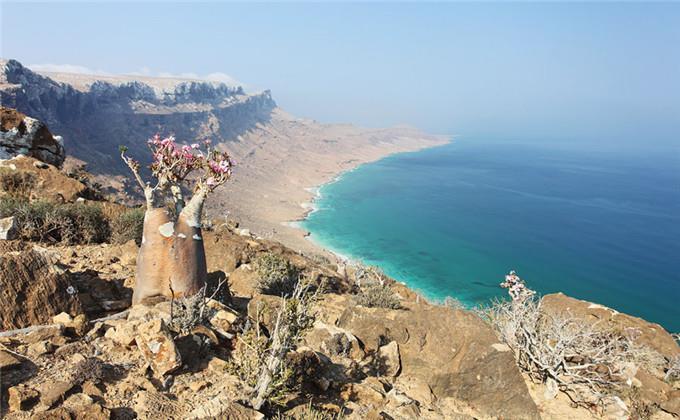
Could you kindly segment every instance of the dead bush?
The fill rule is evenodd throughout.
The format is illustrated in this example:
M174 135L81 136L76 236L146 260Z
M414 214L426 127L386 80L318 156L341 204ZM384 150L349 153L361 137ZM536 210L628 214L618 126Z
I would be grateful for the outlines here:
M134 208L121 213L111 221L111 241L116 244L123 244L133 239L139 247L141 243L142 237L145 211L141 208Z
M361 288L359 293L355 298L357 304L367 307L377 307L391 309L401 309L401 304L399 298L393 290L388 285L375 284L371 284Z
M253 263L258 276L257 288L260 293L281 296L289 296L292 292L297 282L299 274L295 267L286 259L279 255L269 252L267 252L256 257Z
M513 350L518 366L534 381L544 383L555 392L561 391L567 394L574 403L587 407L606 403L612 399L616 393L621 394L638 368L643 368L650 372L660 372L665 361L658 352L636 343L635 331L617 331L567 315L542 310L542 300L512 271L501 286L509 289L511 301L496 301L489 307L477 311L496 331L500 339Z

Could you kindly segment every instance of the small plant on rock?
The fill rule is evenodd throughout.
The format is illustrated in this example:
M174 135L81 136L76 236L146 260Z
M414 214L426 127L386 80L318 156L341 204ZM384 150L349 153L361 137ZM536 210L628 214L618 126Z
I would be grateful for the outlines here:
M170 303L170 321L168 325L170 329L179 335L184 335L190 333L197 326L206 324L210 315L210 311L207 305L208 301L215 298L219 293L223 285L226 284L226 280L220 280L211 296L207 297L208 284L204 285L199 292L193 295L183 296L176 300L174 296Z
M138 208L130 209L118 215L111 223L112 242L116 244L123 244L133 239L138 246L141 244L143 234L144 218L144 209Z
M274 324L267 334L260 326L259 317L259 309L255 320L248 320L238 337L238 342L232 362L226 368L250 386L245 396L257 411L266 403L272 405L279 404L295 386L294 381L295 373L286 361L289 353L294 350L306 331L313 324L315 317L312 311L312 304L317 300L321 287L313 291L311 287L298 281L294 286L292 293L288 297L284 296L274 316Z
M294 266L285 258L271 252L267 252L256 257L253 264L258 276L257 290L261 293L279 296L287 296L291 294L298 280L298 273Z
M392 289L388 285L375 284L371 284L361 288L359 293L356 297L357 304L367 307L375 307L391 309L400 309L401 307L400 299Z

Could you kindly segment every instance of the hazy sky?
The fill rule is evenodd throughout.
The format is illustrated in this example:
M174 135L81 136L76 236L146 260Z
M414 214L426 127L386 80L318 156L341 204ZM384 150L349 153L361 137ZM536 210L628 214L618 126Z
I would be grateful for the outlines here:
M25 64L67 65L114 73L192 73L239 80L251 90L269 88L280 106L294 114L329 122L351 122L372 127L405 123L434 132L503 138L648 144L680 144L680 3L571 3L438 3L304 4L130 3L2 3L2 57L18 59Z

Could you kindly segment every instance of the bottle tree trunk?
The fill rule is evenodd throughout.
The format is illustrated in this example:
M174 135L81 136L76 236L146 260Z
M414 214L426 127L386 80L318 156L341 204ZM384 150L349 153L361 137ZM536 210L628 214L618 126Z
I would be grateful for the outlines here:
M147 209L145 213L142 243L137 258L136 278L132 303L137 304L148 298L158 296L177 298L197 293L205 284L207 277L207 267L200 222L203 206L207 193L199 189L194 195L185 208L181 200L176 207L178 215L175 221L168 208L155 206L155 200L147 198Z
M208 194L230 178L233 163L227 153L210 147L210 141L204 141L206 151L200 151L200 144L177 146L173 135L163 139L157 134L148 141L154 159L149 168L158 182L153 187L140 176L140 163L126 155L127 147L120 146L121 158L127 165L144 193L146 201L142 243L138 254L135 284L132 303L136 304L155 296L178 298L198 293L205 285L207 278L207 268L201 228L201 217L204 203ZM202 174L195 177L194 194L185 206L181 185L192 172L200 169ZM170 198L174 201L175 211L171 212L165 205Z

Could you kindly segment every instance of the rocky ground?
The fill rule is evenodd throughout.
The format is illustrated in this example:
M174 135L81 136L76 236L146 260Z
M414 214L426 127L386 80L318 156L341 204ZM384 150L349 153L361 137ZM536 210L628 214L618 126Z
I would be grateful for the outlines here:
M676 418L680 415L680 384L663 371L633 365L615 392L616 398L603 406L575 406L563 392L554 393L541 381L532 380L518 367L514 350L500 340L493 327L475 312L456 307L431 304L406 287L380 275L369 276L360 268L346 267L316 255L303 255L274 241L255 236L242 227L216 220L203 235L209 274L209 291L191 301L157 300L130 307L138 246L134 240L121 244L102 243L70 244L18 240L15 227L0 220L0 262L0 409L5 419L108 419L145 418L190 419L223 418L475 419ZM281 376L277 394L257 410L253 408L253 375L267 358L257 349L274 337L279 313L287 314L294 301L263 292L259 286L262 275L257 262L266 254L284 260L301 279L317 291L303 315L308 322L285 355L286 376ZM678 343L659 326L598 305L557 294L544 297L543 310L562 313L636 337L637 342L665 361L680 356ZM56 168L25 156L0 162L3 171L32 174L37 186L27 193L30 197L103 206L109 212L122 211L121 206L93 200L90 187ZM369 305L361 298L369 286L384 283L387 304Z
M129 306L134 273L136 246L132 242L118 247L106 244L72 247L35 245L18 241L2 242L1 277L15 284L23 281L27 300L17 304L4 292L2 298L3 330L42 324L46 327L20 334L0 334L0 367L2 374L2 408L8 418L260 418L276 414L272 411L258 412L249 407L243 391L249 386L228 369L238 345L239 325L256 318L257 309L278 307L282 298L257 293L257 274L250 263L259 253L272 252L286 256L310 278L328 284L328 290L314 306L315 321L289 358L296 365L299 385L278 408L292 416L307 409L310 400L320 410L343 414L348 418L598 418L597 412L572 407L563 395L547 400L543 385L531 383L518 369L509 347L499 342L493 330L472 312L429 304L408 289L396 283L391 285L399 297L402 309L369 308L357 304L351 280L337 273L336 267L308 259L273 242L240 235L223 225L205 234L209 270L214 278L228 275L230 295L219 300L209 300L209 322L192 331L180 335L170 331L170 302L136 306L119 318L96 320L108 314L121 312ZM671 418L679 413L677 388L642 371L635 382L644 400L658 404L653 418ZM657 326L629 317L616 320L652 335L651 340L661 351L678 353L676 342ZM562 309L586 310L587 316L600 316L601 308L588 309L587 303L557 295L547 297ZM615 407L604 413L611 418L620 416ZM24 270L20 274L7 272L17 266ZM262 324L271 329L271 319L261 319Z

